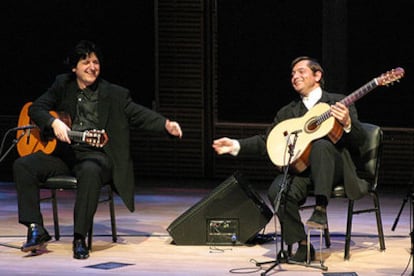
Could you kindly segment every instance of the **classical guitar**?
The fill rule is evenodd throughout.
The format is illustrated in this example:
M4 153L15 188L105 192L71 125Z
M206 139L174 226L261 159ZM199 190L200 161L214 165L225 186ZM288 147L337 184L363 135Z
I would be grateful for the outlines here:
M34 125L28 115L28 110L32 103L28 102L23 107L19 116L16 137L19 139L16 145L18 153L21 157L38 151L42 151L47 154L51 154L56 149L58 142L56 138L52 138L48 140L42 139L39 128L33 127L26 129L22 126ZM68 131L68 135L73 142L85 143L95 147L103 147L108 141L107 133L103 130L89 130L85 131ZM61 118L61 115L54 111L50 111L51 115L57 118ZM62 119L70 128L70 120ZM24 129L19 129L20 126Z
M312 108L302 117L288 119L277 124L269 133L266 143L268 154L271 160L279 169L289 166L289 171L299 173L305 170L309 165L309 157L312 141L327 136L334 144L340 139L343 133L343 128L330 113L330 105L326 103L319 103ZM345 107L350 105L378 86L385 86L399 80L405 73L403 68L398 67L387 72L378 77L373 79L340 101ZM291 149L293 143L295 146Z

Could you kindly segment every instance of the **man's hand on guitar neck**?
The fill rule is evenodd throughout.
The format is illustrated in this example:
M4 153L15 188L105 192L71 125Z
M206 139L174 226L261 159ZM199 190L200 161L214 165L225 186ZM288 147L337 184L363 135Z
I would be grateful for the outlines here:
M54 131L54 133L57 139L63 142L71 143L71 141L68 135L68 132L70 129L64 122L57 118L52 122L52 124L51 125Z
M339 123L344 127L344 130L350 130L351 126L351 118L349 113L349 109L343 104L339 102L338 102L334 104L336 105L331 105L331 115L336 118Z

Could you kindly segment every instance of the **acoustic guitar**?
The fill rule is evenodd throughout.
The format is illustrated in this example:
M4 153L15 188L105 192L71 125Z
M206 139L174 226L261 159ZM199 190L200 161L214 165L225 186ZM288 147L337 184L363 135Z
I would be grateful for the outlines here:
M28 102L22 108L19 116L16 136L18 140L16 145L19 156L24 156L38 151L42 151L47 154L51 154L56 149L58 142L56 138L54 137L48 140L43 140L39 128L35 126L28 115L28 110L32 103L33 102ZM68 135L71 140L75 142L88 144L94 147L103 147L108 141L108 136L105 130L98 130L76 131L68 131ZM61 119L70 127L71 121L67 118L62 118L63 115L51 110L50 114L55 117ZM23 126L30 126L27 129Z
M299 173L305 170L309 165L309 157L312 141L327 136L334 144L342 137L343 131L343 127L330 113L330 105L326 103L319 103L309 110L303 117L288 119L277 124L270 132L267 138L266 144L268 154L271 160L279 169L288 166L291 172ZM387 72L378 77L373 79L340 101L345 107L350 105L378 86L385 86L399 80L405 73L403 68L398 67Z

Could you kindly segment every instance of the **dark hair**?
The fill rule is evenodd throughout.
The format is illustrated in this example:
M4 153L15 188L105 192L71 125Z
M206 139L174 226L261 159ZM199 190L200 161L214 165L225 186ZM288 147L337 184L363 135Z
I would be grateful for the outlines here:
M103 57L101 52L98 46L94 43L90 41L86 40L80 40L76 45L69 54L66 59L65 62L66 65L69 66L69 69L75 68L79 60L87 58L91 53L95 53L95 54L99 60L99 61L102 66L103 61Z
M319 82L319 83L322 89L324 86L324 70L320 64L316 59L306 56L302 56L295 58L291 63L291 68L292 70L294 66L301 61L305 60L309 62L307 64L313 73L314 73L318 71L321 72L321 78Z

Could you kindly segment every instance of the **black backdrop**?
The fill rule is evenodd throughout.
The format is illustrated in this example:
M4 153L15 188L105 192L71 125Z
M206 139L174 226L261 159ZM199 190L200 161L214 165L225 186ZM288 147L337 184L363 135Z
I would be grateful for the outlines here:
M23 104L39 95L49 86L56 74L64 70L62 63L68 49L81 39L92 39L102 46L105 57L103 77L130 88L134 99L147 106L151 106L154 96L154 0L135 1L61 0L50 0L38 1L24 0L6 2L0 11L2 26L0 30L2 59L0 88L4 98L0 115L17 114ZM222 121L251 122L268 122L272 120L275 111L289 100L295 92L289 87L289 63L294 57L304 54L314 56L324 62L322 58L323 1L305 1L299 5L294 1L282 1L264 0L259 1L217 0L219 45L218 88L218 118ZM378 75L400 65L406 70L406 77L398 84L389 88L379 88L357 102L361 119L385 126L412 127L414 111L411 105L414 99L411 89L413 65L414 33L408 30L414 24L414 20L410 13L414 10L414 2L410 0L397 0L390 3L374 2L368 5L365 1L347 1L347 28L346 39L348 69L346 86L339 92L348 94ZM326 68L328 74L336 68Z
M102 77L131 89L132 95L135 100L147 106L151 106L154 96L154 0L126 1L73 0L45 0L39 1L23 0L4 2L0 10L2 26L0 30L2 58L0 87L3 97L0 115L17 115L21 107L25 102L33 100L47 89L54 79L55 75L64 71L63 61L68 51L78 40L87 39L97 42L101 47L104 55L104 63Z
M408 29L414 25L414 19L411 15L414 5L413 0L396 0L391 2L338 0L293 1L287 0L203 0L217 2L219 46L218 83L218 115L220 121L250 122L268 123L278 108L288 102L294 93L289 85L289 64L292 58L304 54L311 55L321 59L328 55L323 31L326 27L325 3L346 3L346 32L343 46L346 50L346 84L335 92L349 93L385 71L398 66L406 68L406 77L398 84L389 88L378 88L357 102L361 119L389 127L412 127L414 111L411 106L414 100L411 90L413 66L414 33ZM154 90L154 37L155 33L154 0L126 1L76 0L46 0L40 1L22 0L4 2L0 10L0 35L2 63L0 67L2 100L0 112L3 134L7 128L15 126L13 115L17 116L23 104L37 97L50 85L56 74L63 71L62 62L68 49L80 39L93 39L102 46L105 57L102 77L130 88L134 99L150 107L155 97ZM189 17L205 16L188 1L164 0L162 8L169 12L160 13L165 16L180 16L178 5L186 12L195 12ZM325 68L330 76L337 71L336 63ZM193 144L211 144L202 137ZM9 170L12 164L4 162L0 169ZM207 162L203 158L196 166L202 167ZM148 167L159 166L157 162L150 161ZM176 154L174 158L186 158L185 154ZM7 161L12 161L15 156L9 155ZM7 171L5 175L9 178L11 174Z
M292 59L299 55L309 55L321 59L322 17L322 1L302 1L299 10L295 1L273 1L269 0L255 1L218 0L218 57L219 62L218 87L218 119L224 121L249 122L271 122L275 113L295 92L291 92L289 65Z
M411 13L414 9L414 1L408 0L396 0L394 1L372 1L372 5L368 5L362 1L350 1L348 13L348 37L349 65L348 72L350 88L355 89L373 77L399 65L405 69L406 74L399 84L389 87L382 87L372 92L357 103L360 111L360 117L383 126L394 127L414 127L414 110L412 106L414 101L413 87L414 81L414 32L409 30L414 24L414 18Z
M218 0L218 43L219 47L218 106L218 120L224 121L269 123L277 110L291 100L295 92L291 89L289 65L292 59L301 55L308 55L318 58L324 66L323 56L328 56L331 49L325 49L326 53L322 53L323 30L323 1L302 1L299 6L297 1L274 1L270 0L254 1ZM414 63L414 32L408 31L414 24L414 18L411 14L414 9L414 0L396 0L391 3L387 1L347 1L345 44L347 56L347 73L346 86L332 92L349 94L372 79L393 68L401 66L405 69L406 75L399 83L390 87L378 87L356 103L361 120L367 121L389 127L413 127L414 110L411 106L414 100L412 89ZM328 73L336 70L335 65L324 69ZM331 87L328 81L326 88Z

